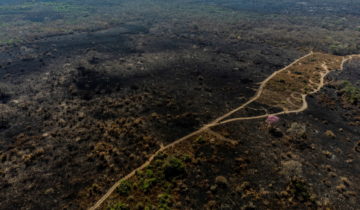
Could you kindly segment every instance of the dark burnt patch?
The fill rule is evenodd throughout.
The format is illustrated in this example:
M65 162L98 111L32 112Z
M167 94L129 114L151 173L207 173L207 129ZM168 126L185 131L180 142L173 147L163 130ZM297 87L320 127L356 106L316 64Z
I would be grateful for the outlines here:
M150 14L127 14L132 24L107 25L81 31L56 34L41 34L22 44L10 44L0 54L0 82L12 84L11 98L0 103L5 120L0 120L0 184L3 189L0 194L2 209L20 208L37 209L55 208L86 209L98 199L116 181L141 165L159 148L161 143L166 144L195 130L219 116L241 105L254 94L259 82L263 81L267 76L304 54L313 42L280 38L274 40L272 32L266 29L270 36L259 26L253 35L253 21L237 24L209 24L205 21L155 18ZM271 135L263 119L234 123L214 129L227 138L233 139L238 145L224 145L222 139L211 137L207 143L200 139L188 148L196 153L194 161L184 156L187 175L176 180L178 185L172 189L179 193L180 202L173 205L179 207L224 209L259 208L324 208L328 206L313 206L311 192L323 197L318 201L329 199L337 206L353 207L352 191L359 191L352 183L359 183L358 138L359 134L356 124L348 124L349 119L357 121L354 106L340 108L342 104L334 103L339 99L335 85L309 99L309 110L303 114L283 116L276 128L283 136ZM287 132L293 121L306 125L306 133L300 136L290 136ZM253 109L245 110L244 115L264 114L260 104L251 104ZM356 85L356 67L351 70L352 74L345 78ZM46 20L50 14L39 14L33 21ZM264 107L270 112L277 111L269 107ZM290 23L290 34L295 31ZM337 178L329 172L336 172Z
M11 95L3 90L0 89L0 103L6 103L11 99Z
M112 75L105 75L90 69L86 69L86 68L81 66L76 69L78 70L77 71L74 79L75 86L76 84L77 92L75 93L73 92L72 94L76 94L85 99L91 99L93 95L100 94L107 94L111 93L120 89L122 85L122 78Z
M128 36L143 33L148 33L147 28L135 25L126 25L105 29L99 29L92 32L81 32L69 34L62 34L45 37L40 37L39 39L29 43L17 44L5 52L0 53L1 64L0 73L0 79L4 79L8 80L13 77L18 79L30 74L42 71L46 65L54 61L60 57L70 57L85 53L91 49L95 49L100 52L109 53L115 53L118 55L127 55L137 52ZM31 52L25 51L24 53L24 49L31 49Z
M0 132L9 128L10 128L10 125L7 119L0 119Z

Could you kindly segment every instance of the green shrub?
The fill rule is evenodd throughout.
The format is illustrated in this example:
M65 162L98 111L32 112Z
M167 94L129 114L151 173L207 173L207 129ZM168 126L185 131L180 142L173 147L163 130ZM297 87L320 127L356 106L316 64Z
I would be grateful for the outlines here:
M175 177L183 175L185 172L185 165L183 161L175 157L170 157L166 159L163 165L164 172L165 178L169 179Z
M344 96L347 101L352 104L356 104L360 103L360 88L358 88L352 84L352 83L348 81L344 81L342 85L343 87L340 91Z
M146 177L153 177L154 175L154 174L153 170L149 169L148 168L145 172Z
M166 193L163 193L158 195L158 199L159 205L158 204L159 209L164 210L172 209L170 208L172 204L172 199L171 195L170 195Z
M117 203L113 206L108 209L110 210L130 210L129 206L127 204L120 202Z
M124 196L128 196L130 193L132 189L132 185L129 181L125 180L124 182L123 180L117 188L117 192L121 195Z
M140 184L140 189L145 192L148 192L152 186L153 187L156 184L158 180L155 178L145 178L144 180L143 178L141 185Z
M181 159L173 156L162 155L157 159L155 160L153 164L140 171L137 173L138 179L133 185L133 189L139 189L144 192L148 192L156 185L161 185L162 188L169 189L168 181L176 177L182 176L186 173L184 160L191 161L191 156L182 156Z
M195 139L195 143L202 144L206 143L205 142L205 138L204 140L203 136L199 136Z
M187 154L182 156L182 160L187 163L191 162L192 160L191 156Z

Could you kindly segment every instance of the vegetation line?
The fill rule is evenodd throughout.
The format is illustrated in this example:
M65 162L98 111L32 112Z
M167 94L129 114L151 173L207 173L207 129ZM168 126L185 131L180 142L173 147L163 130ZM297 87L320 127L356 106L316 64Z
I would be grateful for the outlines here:
M216 136L222 136L215 132L210 130L209 128L237 121L257 119L265 118L272 115L281 115L293 113L298 113L303 111L308 108L308 104L306 100L307 95L313 94L317 92L325 85L324 82L325 77L330 71L325 63L321 65L324 71L325 72L320 72L320 81L316 89L309 93L301 95L302 105L300 108L293 110L286 110L279 112L271 114L267 114L255 116L234 118L223 121L224 119L241 110L251 103L258 99L261 95L267 82L271 80L275 76L279 73L286 70L291 67L296 63L305 58L314 54L312 51L307 54L296 60L287 66L275 72L268 77L262 82L261 82L256 94L248 101L243 104L235 109L221 116L210 123L205 125L199 129L165 146L161 146L159 150L158 150L152 155L149 158L144 164L139 167L135 169L127 175L118 181L97 201L95 205L89 208L89 210L94 210L100 207L103 202L114 192L121 182L127 180L133 176L134 176L136 172L143 169L148 166L157 155L162 152L172 147L181 142L205 131ZM340 70L344 70L344 64L348 61L355 57L360 57L360 55L351 55L343 58L340 66ZM231 139L225 139L230 142L234 142Z

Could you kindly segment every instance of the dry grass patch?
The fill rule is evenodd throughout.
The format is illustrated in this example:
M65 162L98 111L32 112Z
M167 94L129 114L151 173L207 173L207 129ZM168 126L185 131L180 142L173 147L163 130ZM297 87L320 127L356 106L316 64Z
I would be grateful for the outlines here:
M303 105L302 96L313 92L321 86L322 77L329 71L340 69L343 58L342 56L338 56L320 53L315 53L300 60L293 65L283 71L280 72L271 79L265 86L263 91L257 101L266 105L290 110L299 108Z

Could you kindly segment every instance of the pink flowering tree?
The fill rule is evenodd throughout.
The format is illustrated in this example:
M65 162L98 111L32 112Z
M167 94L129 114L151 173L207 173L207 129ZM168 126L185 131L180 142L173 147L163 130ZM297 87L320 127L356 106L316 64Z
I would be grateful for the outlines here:
M269 115L266 120L266 123L271 126L272 125L276 124L280 119L280 118L274 115Z

